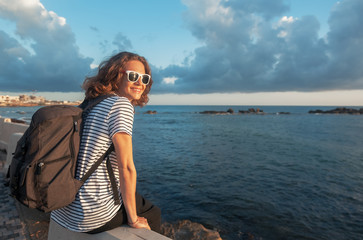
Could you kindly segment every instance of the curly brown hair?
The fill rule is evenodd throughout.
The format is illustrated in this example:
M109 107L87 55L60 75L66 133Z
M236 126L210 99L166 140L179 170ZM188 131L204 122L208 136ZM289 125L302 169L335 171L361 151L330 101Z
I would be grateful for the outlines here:
M145 73L151 75L151 70L148 63L145 58L134 53L126 52L120 52L109 59L101 63L98 68L98 73L94 76L90 77L86 77L82 87L85 91L86 99L91 99L101 95L109 94L118 91L118 85L121 73L124 69L125 64L130 61L135 60L139 61L143 64L145 69ZM146 87L140 99L131 101L134 106L144 106L149 100L148 94L150 91L153 82L151 77L149 84Z

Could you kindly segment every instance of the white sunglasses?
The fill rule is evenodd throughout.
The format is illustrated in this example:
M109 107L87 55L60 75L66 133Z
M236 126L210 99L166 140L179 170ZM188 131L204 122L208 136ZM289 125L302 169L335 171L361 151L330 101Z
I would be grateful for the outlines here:
M131 82L137 82L141 76L141 81L144 85L148 85L150 81L151 77L149 74L142 74L135 71L132 71L128 70L126 71L122 71L122 73L126 73L127 75L127 80Z

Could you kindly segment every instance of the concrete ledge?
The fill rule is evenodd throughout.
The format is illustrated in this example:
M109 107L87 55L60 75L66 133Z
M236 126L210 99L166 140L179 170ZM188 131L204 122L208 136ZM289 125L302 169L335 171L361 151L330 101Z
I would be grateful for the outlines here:
M123 226L113 229L109 231L96 234L91 234L75 232L69 230L64 228L52 220L50 220L48 235L48 240L116 240L120 239L127 240L142 240L146 239L151 240L169 240L171 239L152 231L145 229L137 229L131 228L127 226Z
M50 213L46 213L39 211L36 209L31 209L15 201L19 216L23 224L24 232L26 236L26 239L49 240L83 240L87 239L94 240L115 240L119 239L128 240L141 240L145 239L154 240L170 240L170 238L150 230L144 229L137 229L131 228L127 225L123 225L115 229L97 234L90 234L71 231L61 226L52 220L50 218Z
M23 135L23 133L13 133L10 137L7 146L7 155L5 164L3 170L5 174L8 169L9 165L10 165L12 160L13 154L15 151L17 144L17 143L19 140Z
M7 146L9 142L10 136L14 133L24 133L29 126L30 125L26 124L12 123L10 118L0 118L0 149L5 150L7 149Z
M0 150L6 150L7 154L6 161L4 166L2 170L6 173L11 162L13 154L15 151L16 145L18 141L29 126L30 125L26 124L13 123L10 118L1 118L0 116Z

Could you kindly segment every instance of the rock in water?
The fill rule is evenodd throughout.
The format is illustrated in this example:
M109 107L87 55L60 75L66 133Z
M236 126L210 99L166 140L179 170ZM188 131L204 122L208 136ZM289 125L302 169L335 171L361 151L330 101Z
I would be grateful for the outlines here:
M198 223L194 223L188 220L183 220L173 224L167 223L163 223L161 227L163 235L164 235L175 240L222 240L222 239L217 231L213 230L207 229L202 225Z
M146 114L157 114L157 111L153 111L149 110L144 113Z
M227 111L228 113L233 114L234 112L235 111L231 108L230 107Z

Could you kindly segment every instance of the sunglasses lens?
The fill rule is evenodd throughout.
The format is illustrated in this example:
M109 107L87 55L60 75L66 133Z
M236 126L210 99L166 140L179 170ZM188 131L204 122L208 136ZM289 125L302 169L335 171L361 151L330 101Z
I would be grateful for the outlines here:
M132 82L137 82L139 79L141 75L141 80L144 85L145 85L149 84L150 80L151 77L149 75L145 74L140 74L136 72L132 71L126 71L128 78L129 81Z
M139 76L139 74L135 72L129 72L128 76L128 80L134 82L136 82L138 80Z
M150 78L151 77L147 75L143 75L142 78L142 83L146 85L149 83Z

